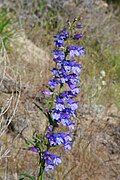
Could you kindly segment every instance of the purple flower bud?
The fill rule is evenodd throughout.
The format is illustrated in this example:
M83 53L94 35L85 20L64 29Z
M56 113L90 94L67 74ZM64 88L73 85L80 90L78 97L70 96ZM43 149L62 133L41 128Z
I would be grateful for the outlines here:
M81 34L75 34L73 38L76 40L78 40L82 38L84 36Z
M79 21L79 23L77 23L76 28L80 29L84 27L82 25Z
M48 97L52 95L54 93L48 90L45 90L41 92L43 93L43 94Z
M30 151L38 153L39 151L39 149L33 146L31 147L27 150L31 150Z

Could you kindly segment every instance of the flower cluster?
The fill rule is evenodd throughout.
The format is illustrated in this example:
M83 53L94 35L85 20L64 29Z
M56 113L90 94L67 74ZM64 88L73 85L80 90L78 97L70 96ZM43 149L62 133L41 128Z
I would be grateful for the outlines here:
M60 157L53 154L49 151L50 147L59 146L63 146L65 150L70 150L72 145L72 131L74 128L75 124L73 120L77 115L76 111L78 107L78 103L75 99L79 92L80 79L80 75L82 67L78 62L76 62L74 58L82 56L86 53L84 47L76 45L66 45L66 42L71 36L67 30L68 29L63 29L60 33L54 36L55 49L53 52L53 61L57 64L54 66L56 67L51 70L53 77L48 83L49 90L45 90L45 94L51 96L53 95L56 88L60 90L59 91L55 96L53 108L49 109L49 114L52 120L48 129L46 133L46 137L48 141L48 146L49 148L43 153L42 160L44 161L46 170L54 170L55 167L61 163L61 161ZM69 130L66 132L56 132L54 131L57 124L58 127L59 125L60 124L64 126ZM71 37L74 41L78 40L82 38L82 34L78 33ZM79 24L75 27L80 28L82 28L81 24Z
M46 171L50 170L54 170L55 167L61 163L61 161L60 157L47 151L45 151L43 157L44 155L45 165L45 169Z
M56 47L60 47L64 46L64 42L69 36L68 30L67 32L66 29L63 29L60 33L54 36L55 38L55 42L54 40Z
M70 150L71 149L72 139L72 135L68 132L53 133L52 131L52 133L48 132L46 136L48 139L50 143L50 146L53 146L64 145L65 150Z

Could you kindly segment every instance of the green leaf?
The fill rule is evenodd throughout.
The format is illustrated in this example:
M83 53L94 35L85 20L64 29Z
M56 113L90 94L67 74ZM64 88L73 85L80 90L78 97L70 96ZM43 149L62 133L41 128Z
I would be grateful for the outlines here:
M19 178L19 180L25 180L25 178L27 178L31 180L36 180L35 177L30 175L26 173L22 173Z

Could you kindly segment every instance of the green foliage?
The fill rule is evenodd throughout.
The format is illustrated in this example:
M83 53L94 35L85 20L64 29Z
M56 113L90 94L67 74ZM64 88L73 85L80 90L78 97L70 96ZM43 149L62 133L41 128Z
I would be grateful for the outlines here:
M107 3L112 3L118 5L120 5L120 1L118 0L106 0Z
M106 0L107 3L111 5L112 9L113 11L114 9L114 14L115 14L117 19L120 21L120 0Z
M112 56L110 60L110 61L112 68L112 72L114 75L115 80L120 83L120 55L112 55Z
M44 13L47 3L45 0L43 0L39 2L38 8L41 13Z
M29 180L35 180L35 177L30 175L26 173L22 173L19 178L19 180L26 180L26 178Z
M83 90L85 95L87 100L88 100L92 103L96 103L102 104L105 106L112 103L116 104L119 109L120 107L120 56L119 47L109 47L102 49L101 46L102 36L99 42L96 37L96 39L92 41L92 38L88 39L86 35L86 39L83 46L87 47L87 57L83 60L84 66L84 70L82 74L83 84L82 82ZM104 76L101 75L101 72L105 72Z
M5 9L0 9L0 49L4 46L5 48L9 48L8 47L10 40L14 34L15 31L12 26L13 22L12 17L11 19L10 13L9 15Z
M57 27L58 23L57 25L57 17L58 19L57 15L57 11L54 9L48 6L46 0L42 0L42 2L41 0L38 6L38 11L41 15L41 19L40 23L41 27L47 30L52 30Z

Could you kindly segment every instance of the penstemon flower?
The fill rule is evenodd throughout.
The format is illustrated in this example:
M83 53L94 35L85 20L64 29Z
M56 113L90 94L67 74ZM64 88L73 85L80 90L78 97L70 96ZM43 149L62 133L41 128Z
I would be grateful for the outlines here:
M57 166L62 162L60 157L56 155L51 153L52 152L46 151L43 153L43 159L45 162L45 171L54 170L56 167Z
M69 40L72 39L74 43L83 37L83 36L80 32L73 35L71 33L71 29L73 27L68 28L69 29L65 28L56 35L54 37L54 42L55 48L53 51L53 60L55 63L55 67L51 70L53 77L49 80L48 85L48 89L41 92L46 96L48 104L46 116L48 117L48 125L47 129L45 133L42 137L37 136L33 144L35 145L31 147L32 151L39 153L41 166L40 168L39 177L43 176L44 171L54 170L62 161L60 157L55 154L51 153L51 148L58 147L63 147L66 151L71 150L73 141L73 131L75 127L75 122L72 120L77 116L78 102L74 99L80 92L79 88L80 84L80 75L82 68L81 64L75 61L75 57L80 57L85 55L85 51L84 47L77 45L71 45ZM74 25L75 21L74 20L73 28L78 28L79 32L82 25L79 23ZM62 124L67 130L63 132L58 131Z
M68 36L69 38L69 31L68 33L67 29L63 29L60 33L54 36L55 38L54 43L55 41L55 45L56 47L60 47L64 46L64 41L67 40Z
M65 150L70 149L71 149L72 141L72 134L68 133L70 132L55 133L48 132L46 136L47 137L51 147L53 146L62 145L64 146ZM69 144L69 148L68 146Z
M72 136L71 129L75 129L74 128L75 123L71 120L72 117L76 117L76 111L78 107L78 103L74 99L79 92L80 75L82 67L81 64L78 63L74 60L75 56L82 56L85 54L85 50L83 46L73 45L65 46L65 42L69 39L70 34L67 29L63 29L60 33L54 36L55 40L55 44L56 48L53 52L53 59L56 64L55 69L54 67L51 71L53 75L53 77L48 83L49 87L53 89L54 90L58 85L60 89L60 93L57 94L55 98L54 103L54 107L49 111L50 115L53 120L57 125L62 124L62 125L67 127L69 131L70 132L54 132L54 124L52 125L53 127L50 131L47 132L46 137L48 139L49 145L50 147L55 146L63 145L65 150L70 150L72 145ZM83 35L80 33L73 35L73 39L77 40L81 39ZM68 89L61 92L61 90L66 83ZM45 165L48 170L47 166L51 165L45 160ZM78 24L77 27L80 28L80 24ZM68 55L70 59L67 59Z

